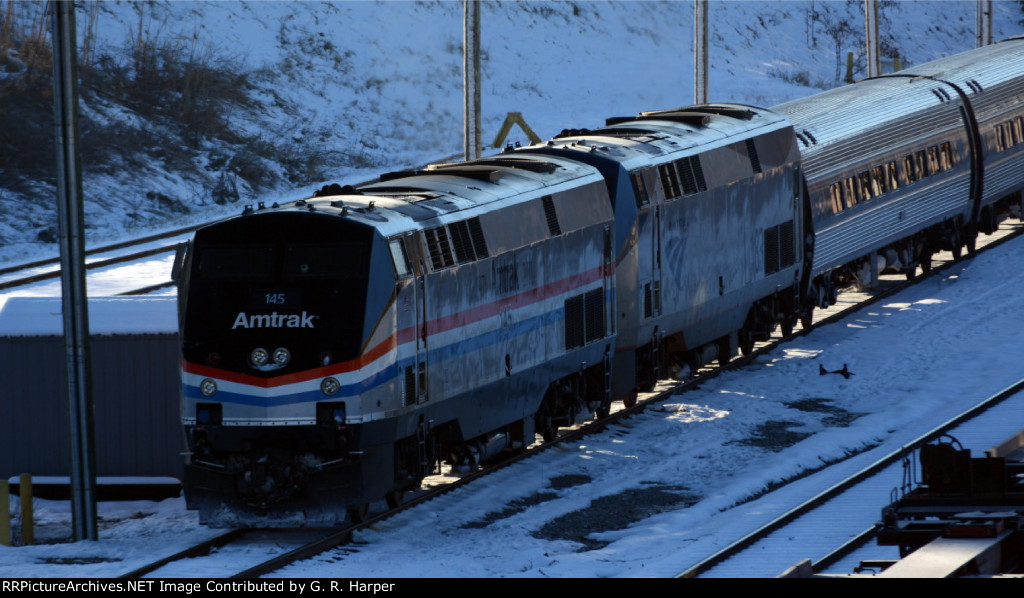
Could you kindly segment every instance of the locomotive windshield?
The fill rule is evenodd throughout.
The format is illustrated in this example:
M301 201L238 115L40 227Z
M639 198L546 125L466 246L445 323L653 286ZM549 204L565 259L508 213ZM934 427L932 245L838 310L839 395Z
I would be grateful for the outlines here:
M186 291L182 293L183 313L182 331L185 360L252 375L284 374L281 367L256 367L248 357L253 347L287 347L291 354L288 370L302 370L357 358L363 340L372 238L372 229L343 220L302 213L268 213L211 226L196 233Z

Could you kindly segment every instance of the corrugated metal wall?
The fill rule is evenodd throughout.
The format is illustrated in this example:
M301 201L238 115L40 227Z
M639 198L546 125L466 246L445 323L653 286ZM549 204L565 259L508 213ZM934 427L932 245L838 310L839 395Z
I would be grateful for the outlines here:
M96 476L168 476L182 479L184 441L179 414L180 358L177 334L94 336L90 346L93 376L96 466ZM70 471L69 430L63 337L0 337L0 478L27 473L35 475L68 476Z

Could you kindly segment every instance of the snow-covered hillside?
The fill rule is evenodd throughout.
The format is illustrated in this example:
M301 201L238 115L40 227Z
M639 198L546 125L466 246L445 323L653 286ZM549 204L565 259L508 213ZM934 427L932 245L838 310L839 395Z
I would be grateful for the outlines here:
M81 3L77 12L79 39L89 39L89 55L127 56L133 43L144 40L241 71L247 84L245 107L222 116L244 142L198 139L188 161L170 159L181 140L170 137L139 155L121 156L103 168L85 169L87 241L90 245L235 213L246 203L295 199L328 182L355 183L385 172L458 154L462 148L462 3L453 1L394 2L156 1ZM581 2L485 1L482 6L483 92L483 138L490 144L508 113L518 111L543 139L565 128L596 126L605 118L692 103L692 2ZM848 51L863 55L863 10L861 1L711 2L710 99L770 106L835 85ZM890 55L898 54L903 65L919 63L974 47L975 1L883 2L881 31ZM13 182L14 173L0 169L0 262L17 262L41 254L56 254L56 244L43 242L57 225L52 181ZM119 122L126 134L160 131L156 124L106 96L82 100L82 113L94 122ZM260 182L232 165L256 143L295 149L294 159L255 162ZM995 2L994 28L996 39L1024 33L1019 2ZM43 3L10 1L1 17L44 26ZM222 204L213 201L213 189L226 180L239 188L240 199ZM16 65L0 75L0 84L20 75ZM99 151L86 135L82 142L83 154ZM507 140L527 141L519 128ZM18 139L0 144L17 152Z

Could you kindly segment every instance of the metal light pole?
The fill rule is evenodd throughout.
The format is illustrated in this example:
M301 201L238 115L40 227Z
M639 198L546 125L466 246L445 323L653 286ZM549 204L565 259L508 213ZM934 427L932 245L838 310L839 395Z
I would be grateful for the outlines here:
M867 70L866 75L868 78L880 76L881 72L880 48L878 26L878 7L875 0L864 0L865 14L865 26L867 53Z
M480 85L481 75L480 52L480 0L464 0L464 43L463 47L464 61L464 152L466 160L472 160L480 157L482 153L481 112L481 94Z
M708 0L694 0L694 84L695 104L708 103Z
M991 0L977 0L976 9L976 47L980 47L992 44L993 40L992 21L992 4Z
M74 15L74 3L70 0L57 0L50 4L54 14L53 29L54 101L57 160L57 184L62 278L62 300L70 428L72 523L75 540L98 540L95 482L95 460L93 434L93 408L90 373L88 312L85 273L85 246L78 130L77 43Z

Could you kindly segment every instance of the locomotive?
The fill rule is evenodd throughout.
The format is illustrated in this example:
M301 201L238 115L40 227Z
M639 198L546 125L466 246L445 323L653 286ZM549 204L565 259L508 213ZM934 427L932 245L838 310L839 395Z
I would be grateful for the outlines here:
M883 268L913 275L940 249L972 250L978 232L991 232L1008 213L1020 214L1024 159L1024 39L1015 39L768 109L720 102L608 119L601 128L567 130L547 142L475 160L387 174L359 188L329 184L308 198L253 209L195 232L178 275L182 353L182 417L188 444L185 480L186 503L210 525L330 525L365 516L369 504L382 499L394 507L442 461L464 468L527 446L622 400L627 406L662 377L686 378L714 359L724 362L780 327L785 334L834 301L838 289L851 283L870 284Z

